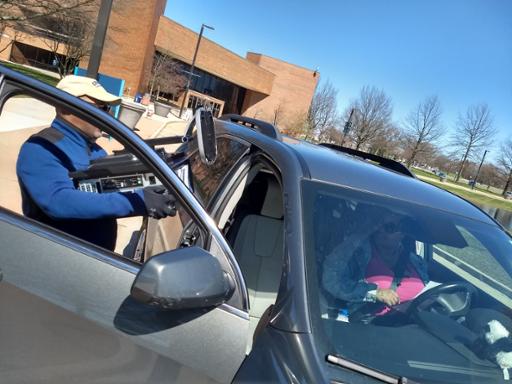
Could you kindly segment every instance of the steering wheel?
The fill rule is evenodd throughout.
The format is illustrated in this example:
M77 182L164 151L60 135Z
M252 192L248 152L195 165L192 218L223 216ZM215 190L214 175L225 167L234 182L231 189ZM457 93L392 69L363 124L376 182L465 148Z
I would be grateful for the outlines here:
M471 307L471 304L476 291L474 286L466 282L452 282L438 285L424 292L415 298L409 305L406 313L411 316L415 316L421 312L426 311L432 312L452 317L464 316Z

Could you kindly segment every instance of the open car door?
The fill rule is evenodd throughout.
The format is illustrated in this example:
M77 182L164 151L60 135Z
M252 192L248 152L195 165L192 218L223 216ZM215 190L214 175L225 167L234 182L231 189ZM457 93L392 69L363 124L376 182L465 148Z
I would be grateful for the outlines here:
M136 134L106 113L53 87L0 66L0 135L9 130L5 122L13 120L13 111L5 111L6 101L15 99L21 106L16 112L20 116L30 109L33 100L58 108L64 108L84 120L96 125L124 145L177 199L180 208L176 218L182 224L163 227L176 241L172 249L163 250L143 264L97 246L25 217L3 202L0 211L0 264L2 280L0 284L0 376L4 382L85 383L230 382L244 359L249 328L248 303L246 287L231 250L213 222L189 190L163 159ZM201 280L227 284L226 294L211 301L188 300L193 293L200 294ZM188 267L179 271L177 259L181 259ZM183 306L172 300L181 295ZM2 148L8 148L11 143L3 141ZM213 155L207 151L205 155L210 162ZM3 112L12 114L6 120Z

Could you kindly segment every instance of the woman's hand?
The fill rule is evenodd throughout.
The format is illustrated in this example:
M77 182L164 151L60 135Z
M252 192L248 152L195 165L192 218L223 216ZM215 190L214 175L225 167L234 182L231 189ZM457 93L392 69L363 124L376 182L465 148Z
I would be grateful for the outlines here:
M387 305L387 306L391 306L396 305L400 303L400 299L396 292L394 290L390 289L377 289L376 295L376 299L381 302Z

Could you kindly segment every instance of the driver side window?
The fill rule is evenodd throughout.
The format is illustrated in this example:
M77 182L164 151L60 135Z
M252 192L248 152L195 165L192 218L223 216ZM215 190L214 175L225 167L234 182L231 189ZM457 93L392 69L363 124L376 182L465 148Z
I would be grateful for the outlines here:
M3 207L56 229L137 261L142 261L155 254L181 246L184 227L190 227L191 218L187 211L177 203L176 216L168 216L160 220L148 217L149 200L144 189L161 187L161 181L118 141L101 132L101 128L80 118L64 109L26 95L19 95L6 100L0 116L1 138L0 142L4 149L0 154L3 166L0 172L0 180L4 186L0 192L0 203ZM154 131L150 118L142 117L137 126L141 137L148 137ZM167 197L161 194L152 194L154 209L166 210ZM200 234L196 233L191 238L198 239ZM98 136L93 138L88 136L91 132Z

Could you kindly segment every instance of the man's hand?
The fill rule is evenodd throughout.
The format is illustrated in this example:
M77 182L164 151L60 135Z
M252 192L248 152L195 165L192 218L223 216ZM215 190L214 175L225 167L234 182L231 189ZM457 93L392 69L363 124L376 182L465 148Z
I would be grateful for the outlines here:
M392 306L400 303L400 299L396 292L394 290L388 289L377 289L376 295L376 299L381 302L382 302L388 306Z
M174 196L170 194L162 187L148 187L143 190L144 200L147 212L149 216L156 219L160 219L169 216L174 216L176 213L176 200Z

